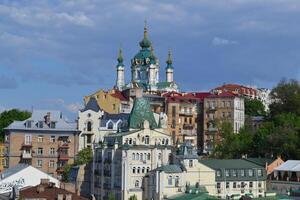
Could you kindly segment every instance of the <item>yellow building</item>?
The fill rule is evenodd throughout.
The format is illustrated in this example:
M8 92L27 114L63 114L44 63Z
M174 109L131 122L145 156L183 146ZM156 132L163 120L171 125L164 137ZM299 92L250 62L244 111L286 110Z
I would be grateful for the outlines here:
M130 106L129 101L119 90L113 89L106 91L102 89L100 89L100 90L88 96L86 96L84 97L84 101L85 105L86 105L90 98L93 97L96 99L99 106L102 109L106 112L112 114L125 113L129 113L130 111Z
M5 144L4 143L0 143L0 172L2 172L4 168L5 164L5 156L4 158L5 154Z

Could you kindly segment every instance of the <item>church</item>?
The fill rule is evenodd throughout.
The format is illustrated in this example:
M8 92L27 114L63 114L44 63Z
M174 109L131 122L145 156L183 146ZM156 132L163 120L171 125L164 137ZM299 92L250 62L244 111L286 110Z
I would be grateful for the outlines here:
M144 35L143 39L139 43L141 48L137 54L131 60L131 80L129 83L125 83L125 66L123 60L122 49L119 50L119 54L117 59L118 63L116 67L117 73L117 78L115 88L121 91L132 89L142 89L146 93L160 93L165 92L178 91L178 87L174 80L173 74L174 72L173 63L171 53L171 51L168 52L168 57L166 63L166 76L165 81L159 81L159 73L160 67L158 58L155 56L153 47L151 42L148 37L148 31L145 23L144 31Z

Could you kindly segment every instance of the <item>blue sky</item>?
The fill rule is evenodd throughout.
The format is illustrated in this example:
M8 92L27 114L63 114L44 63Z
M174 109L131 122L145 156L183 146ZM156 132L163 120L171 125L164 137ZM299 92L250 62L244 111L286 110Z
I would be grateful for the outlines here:
M139 50L138 42L142 39L144 20L148 21L149 37L153 44L156 56L160 59L161 73L161 79L165 78L164 71L168 48L172 50L175 70L175 79L183 91L205 91L224 83L238 83L272 88L282 78L300 78L300 0L294 0L184 0L135 0L131 1L119 0L70 0L66 1L56 0L25 0L21 1L7 0L0 0L0 110L12 108L31 109L32 105L36 109L60 109L70 118L74 118L78 109L82 104L82 97L102 88L111 88L115 82L115 68L118 49L122 45L125 61L127 78L129 82L130 60Z

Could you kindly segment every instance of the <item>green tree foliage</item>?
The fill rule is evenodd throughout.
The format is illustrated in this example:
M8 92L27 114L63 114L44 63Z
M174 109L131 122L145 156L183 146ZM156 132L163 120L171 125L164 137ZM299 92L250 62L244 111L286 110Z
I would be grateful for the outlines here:
M69 182L70 180L70 172L73 165L69 164L65 164L67 165L64 165L63 169L62 180L65 182Z
M16 109L10 109L12 110L5 111L0 114L0 140L3 141L4 129L5 128L11 124L14 120L21 121L22 121L31 117L31 113L27 111L23 111Z
M270 116L266 116L266 120L259 128L255 129L246 126L245 128L240 130L239 134L235 134L226 124L222 125L221 132L222 139L215 149L214 156L221 158L241 158L244 154L253 157L270 157L281 156L285 159L300 159L300 87L298 82L294 80L287 81L283 80L271 92L273 102L270 107ZM253 108L254 112L248 110L249 113L258 114Z
M109 193L108 200L115 200L115 197L113 193Z
M253 99L245 98L244 102L245 104L245 115L252 116L264 116L266 115L265 108L265 107L261 101L257 99Z
M85 148L79 151L76 157L74 165L78 165L87 164L92 161L93 157L93 153L91 148L87 147L89 148Z
M129 200L137 200L137 196L135 195L133 195L129 197Z

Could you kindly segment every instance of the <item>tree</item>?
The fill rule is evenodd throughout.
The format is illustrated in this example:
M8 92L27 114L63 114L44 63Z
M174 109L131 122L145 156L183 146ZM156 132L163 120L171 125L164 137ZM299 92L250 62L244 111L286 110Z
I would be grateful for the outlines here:
M137 200L137 196L135 194L131 196L130 195L129 200Z
M245 104L245 115L254 116L264 116L266 115L265 108L264 104L259 100L257 99L253 99L245 98L244 102Z
M278 85L272 90L271 95L273 102L270 106L270 109L271 117L274 117L279 114L284 113L294 113L294 114L299 116L300 114L300 85L298 81L296 80L292 80L286 81L288 80L281 80Z
M5 128L11 124L14 120L21 121L22 121L31 117L31 113L27 111L23 111L16 109L10 109L12 110L5 111L0 114L0 136L1 134L0 140L3 141L4 135L4 128Z
M66 164L65 166L64 164L62 176L62 180L65 182L69 182L70 180L70 173L72 166L71 164Z
M108 200L115 200L115 197L113 193L109 193Z
M93 157L93 153L91 148L90 147L86 147L88 148L85 148L79 151L77 155L75 160L74 165L78 165L87 164L92 161Z

